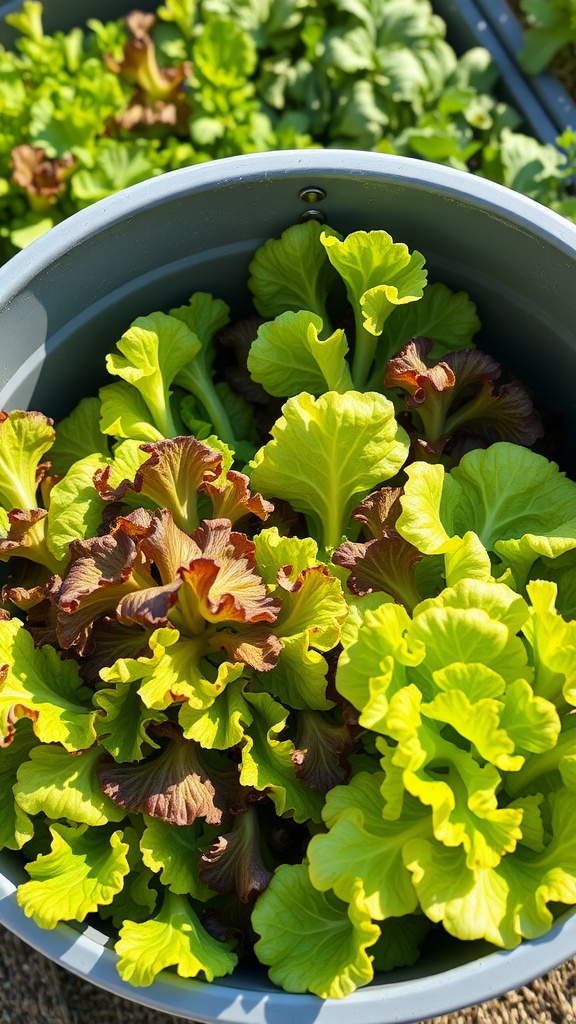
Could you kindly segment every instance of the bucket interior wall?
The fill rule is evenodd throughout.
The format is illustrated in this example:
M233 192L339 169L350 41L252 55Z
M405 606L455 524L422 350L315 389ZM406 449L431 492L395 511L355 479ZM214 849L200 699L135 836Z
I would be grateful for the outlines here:
M576 422L573 382L576 378L574 265L562 249L554 250L522 225L473 203L414 182L397 183L343 174L306 176L289 173L280 178L216 184L214 188L182 192L132 214L126 221L91 230L85 241L63 252L16 295L0 313L2 344L0 408L33 407L59 419L78 399L106 381L104 358L135 317L184 302L194 290L208 290L230 303L233 317L249 311L246 271L253 252L266 239L298 221L304 209L297 195L303 185L321 185L328 193L321 210L330 226L345 234L356 229L382 229L424 254L430 278L468 292L476 303L483 328L475 340L535 392L538 403L561 414L566 431L558 459L568 472L575 463L570 437Z

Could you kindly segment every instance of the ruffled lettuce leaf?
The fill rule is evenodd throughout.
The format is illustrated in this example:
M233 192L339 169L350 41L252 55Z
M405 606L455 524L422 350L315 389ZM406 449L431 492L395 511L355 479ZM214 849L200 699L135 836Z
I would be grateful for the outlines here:
M303 390L317 396L327 391L345 392L352 389L352 381L346 357L348 346L343 330L336 330L327 338L319 337L325 331L321 318L307 311L300 311L295 313L288 311L261 325L249 351L247 367L253 380L261 384L269 394L280 397L296 396Z
M177 726L169 722L156 727L156 733L169 740L159 754L140 761L117 763L105 754L97 766L98 780L102 791L119 806L130 813L142 812L171 824L182 826L190 825L198 818L205 818L209 824L219 824L227 810L228 793L225 778L205 763L197 744L185 739Z
M100 712L95 719L95 727L100 746L107 750L117 762L142 760L145 755L144 747L158 748L157 744L148 732L149 726L166 720L166 716L160 711L146 706L140 697L134 680L130 678L114 678L114 667L107 671L107 680L116 682L112 688L101 687L94 695L94 701ZM118 661L116 672L118 676Z
M200 852L207 844L207 827L197 820L187 827L169 824L159 819L144 816L145 827L140 840L140 847L144 864L152 871L159 874L160 882L174 893L189 896L202 902L206 901L213 893L200 878ZM210 828L209 835L214 836L216 829Z
M0 850L5 848L17 850L30 840L34 833L34 826L26 812L16 800L13 792L18 770L25 765L37 742L30 721L22 718L18 723L7 748L0 745L0 799L2 803L2 814L0 818Z
M485 548L499 557L503 568L509 565L521 583L538 556L556 557L576 547L576 519L574 512L576 484L559 471L557 465L530 451L508 442L498 442L487 449L470 451L449 474L441 467L416 462L406 469L408 479L401 502L403 511L397 522L398 532L425 554L438 554L457 551L467 533L473 533Z
M530 647L531 659L535 668L534 692L556 703L562 700L576 707L576 621L566 622L556 609L557 587L553 582L541 580L529 583L526 589L531 602L530 617L523 627L522 632Z
M282 642L282 648L277 665L261 680L263 688L294 708L327 710L333 704L326 696L327 661L317 652L327 652L336 646L339 641L342 624L348 613L340 582L330 574L326 566L314 565L301 570L296 579L291 580L282 569L278 573L278 587L275 593L281 596L282 603L274 631Z
M323 815L330 831L313 836L308 848L310 881L320 891L333 890L336 896L348 903L354 901L372 918L378 920L410 914L418 908L418 902L411 878L403 863L404 846L417 835L428 837L432 835L432 820L428 808L410 797L405 800L401 817L395 820L385 819L382 814L383 802L381 791L383 775L360 772L344 787L338 787L328 793ZM359 879L362 886L361 893L356 892Z
M291 636L287 636L282 639L282 649L278 663L264 676L256 678L257 688L261 688L292 708L304 709L309 708L326 710L333 706L333 702L326 697L328 663L325 658L311 646L307 631Z
M513 856L504 858L497 866L469 868L460 849L450 849L427 840L415 839L405 849L406 866L411 872L421 906L431 921L441 921L448 932L463 940L483 938L499 947L512 948L518 945L522 938L537 939L548 931L554 919L548 903L576 904L576 839L572 825L576 795L564 788L552 796L552 839L543 851L535 851L523 846L516 849Z
M209 496L212 506L213 518L226 518L234 525L238 520L250 515L255 516L264 522L274 510L273 504L267 501L259 494L252 495L249 488L249 479L247 475L234 470L229 470L225 473L223 472L215 483L205 482L201 484L201 491Z
M198 492L203 485L217 480L222 471L222 455L194 437L180 436L157 442L140 444L140 451L148 457L140 464L133 479L124 479L114 488L110 487L111 468L97 475L96 482L99 493L106 501L123 501L126 494L133 491L146 497L156 506L169 509L178 528L190 533L198 527L200 519L198 512Z
M279 740L278 736L284 729L288 715L287 711L268 694L245 692L245 698L251 707L253 719L246 727L245 741L241 753L240 783L245 786L251 786L262 792L266 792L274 804L278 815L287 814L300 823L308 819L319 822L323 796L298 781L292 757L295 747L290 739Z
M256 251L249 267L249 285L255 307L261 316L271 319L287 311L307 310L319 317L325 324L330 323L326 310L326 301L331 288L337 277L320 242L321 235L340 237L331 229L312 221L288 227L278 239L269 239Z
M268 966L271 980L290 992L312 992L322 998L342 998L373 979L372 959L365 950L376 942L380 932L356 898L348 907L331 893L320 893L311 885L306 864L279 866L266 891L259 897L252 915L252 925L260 937L254 949L258 959Z
M402 606L386 601L373 610L366 610L353 637L339 658L336 680L337 691L360 712L359 722L364 728L386 733L386 719L390 698L408 682L407 669L421 662L427 652L422 641L409 635L410 617Z
M531 447L544 433L542 423L528 392L519 381L512 381L503 385L497 383L501 373L501 366L483 351L467 349L449 352L438 363L428 358L434 342L428 337L415 337L393 358L388 360L384 380L384 387L401 390L404 404L404 415L410 417L417 439L415 443L429 456L429 461L436 461L438 452L447 453L456 464L462 452L501 440Z
M25 866L32 880L18 887L17 901L27 917L31 917L41 928L52 929L61 921L75 920L81 922L101 905L107 905L122 888L129 869L127 857L128 844L123 841L121 830L113 832L107 827L92 829L85 825L71 826L56 823L50 826L52 841L51 851Z
M466 862L469 867L494 867L504 855L514 851L521 836L522 809L498 807L497 795L502 776L491 763L479 764L470 751L459 746L443 735L441 726L428 717L417 686L409 685L391 699L387 717L388 733L398 745L389 759L402 773L402 782L407 792L432 808L434 836L448 847L462 845L466 852ZM499 737L494 735L497 725L487 722L492 727L491 742L497 748ZM433 770L437 766L444 770L439 773ZM388 780L382 785L385 793ZM464 724L463 735L468 731ZM489 743L484 738L484 748Z
M123 888L113 898L110 904L99 906L99 916L105 920L111 919L114 928L120 929L125 920L144 921L150 917L156 905L157 899L157 893L154 884L154 876L152 872L143 862L139 844L139 837L137 829L130 826L124 829L123 840L128 846L127 856L129 867L129 873L125 879Z
M23 809L33 815L43 813L51 820L63 819L92 826L99 826L109 822L119 822L126 813L104 795L99 786L96 771L96 766L101 756L101 751L97 745L80 753L71 753L56 744L42 744L31 751L29 760L20 766L14 790L15 798Z
M249 467L252 486L266 496L282 498L290 502L296 510L305 513L313 537L326 547L336 547L341 540L357 496L370 491L379 483L394 476L406 459L408 452L407 434L396 422L392 404L381 394L350 391L343 395L331 391L315 399L306 392L288 400L283 407L283 415L272 428L272 439L256 455Z
M112 666L101 671L102 681L123 684L141 683L136 692L145 707L151 710L165 710L176 700L185 701L191 710L202 710L212 705L227 684L240 676L245 668L223 660L218 666L212 665L204 656L204 644L201 638L181 637L178 630L162 627L153 632L149 639L151 654L135 658L120 658ZM135 697L126 692L126 697L133 701ZM147 718L142 709L140 715Z
M101 616L113 616L122 598L144 589L154 587L156 582L150 573L146 559L140 548L128 531L131 521L127 519L120 522L114 534L74 541L71 546L69 563L65 575L53 594L57 610L57 633L60 646L66 650L76 645L83 650L95 623ZM139 539L138 528L135 535Z
M91 746L96 738L94 719L96 713L89 703L90 693L84 686L75 661L62 660L54 648L48 645L36 648L30 634L25 630L21 621L16 619L0 620L0 736L8 743L14 730L14 722L23 715L32 719L35 734L42 743L60 743L69 751L84 750Z
M128 920L124 922L114 948L119 957L117 968L123 980L137 986L144 987L150 985L158 973L167 967L175 967L180 977L201 977L208 981L231 973L236 965L238 956L232 951L232 942L220 942L211 937L205 930L185 897L166 891L160 912L153 918L140 923Z
M106 360L107 372L118 376L137 389L145 402L154 427L165 437L173 437L179 433L170 408L170 390L180 370L195 357L201 347L199 339L180 320L161 312L156 312L148 316L136 318L117 344L118 351L110 353Z
M0 504L7 512L14 508L23 509L34 509L37 505L37 468L43 456L51 446L55 437L52 421L40 413L16 410L8 413L0 412Z
M381 231L359 231L351 233L343 241L334 235L321 234L320 239L326 250L329 260L344 280L348 298L354 313L356 331L352 370L353 386L360 390L366 386L377 349L376 338L381 335L386 322L397 307L416 301L422 297L428 274L423 269L425 258L418 252L410 253L406 245L394 242L387 232Z
M444 608L427 603L427 607L415 616L409 627L410 643L420 642L426 649L426 656L413 674L425 692L434 693L430 686L437 671L453 664L479 664L497 673L510 683L519 678L531 681L533 674L524 645L503 622L480 606L469 608L448 607Z
M318 545L312 538L288 537L281 535L277 527L271 527L260 530L255 536L254 541L258 572L267 585L273 588L277 585L278 574L282 568L286 576L291 579L295 579L301 571L318 564Z
M228 749L241 742L244 736L245 727L252 722L252 713L249 705L245 698L244 693L248 680L242 675L242 666L236 666L234 672L229 674L222 691L210 706L198 709L193 708L189 702L183 703L179 711L178 720L185 738L196 740L202 747L221 750Z

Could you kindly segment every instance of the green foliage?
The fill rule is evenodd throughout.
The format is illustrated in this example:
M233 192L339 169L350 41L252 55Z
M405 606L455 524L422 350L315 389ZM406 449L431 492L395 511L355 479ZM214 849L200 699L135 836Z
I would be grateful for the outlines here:
M496 73L486 50L476 48L458 57L445 38L445 27L428 0L383 0L379 3L315 0L168 0L159 6L136 71L129 55L133 39L127 24L90 19L86 27L48 35L43 32L41 3L26 0L22 10L7 17L19 35L15 51L0 52L0 237L5 259L75 211L130 185L172 169L236 154L314 146L364 149L415 156L478 173L515 188L574 219L576 215L567 185L574 158L517 132L521 118L493 95ZM523 0L530 23L521 57L527 70L540 70L560 47L574 38L575 0ZM24 184L13 172L13 149L24 146L38 147L49 163L63 157L73 161L57 186L46 190L37 178ZM323 310L308 306L324 319Z
M308 222L259 247L250 264L250 285L260 314L231 323L226 302L198 291L183 305L134 320L105 362L114 380L56 425L38 412L0 414L0 559L13 559L0 607L0 847L24 851L30 877L16 896L25 913L46 929L97 912L117 929L118 969L123 980L145 987L165 968L202 981L229 974L251 946L278 985L324 998L342 998L383 970L411 964L431 923L462 940L485 939L507 949L547 932L558 903L576 904L576 845L570 824L576 810L576 484L543 456L506 441L478 448L469 434L461 460L409 436L382 388L392 369L417 407L426 387L448 392L459 365L465 402L479 372L488 394L500 369L490 356L470 348L480 324L471 298L425 278L424 259L382 230L346 236ZM214 20L197 73L211 79L211 52L230 13L242 14L250 40L216 76L223 92L238 83L262 35L280 49L283 28L319 46L318 24L304 23L305 4L211 0ZM381 0L381 39L416 53L430 13L424 0L412 24L404 0ZM338 12L359 22L343 43L331 29L326 42L341 70L359 65L375 11L357 0L339 0ZM451 101L458 109L471 82L486 80L487 66L478 55L459 68ZM192 7L188 0L166 0L161 54ZM443 361L429 367L408 338L425 333ZM394 78L396 91L409 90L414 62ZM434 59L457 71L438 39ZM507 410L517 428L529 402ZM27 39L38 44L32 7ZM80 59L71 37L67 58ZM93 29L104 46L108 31Z
M576 5L573 0L521 0L521 7L528 20L528 26L525 32L519 60L524 70L531 74L537 74L545 69L562 48L576 41Z

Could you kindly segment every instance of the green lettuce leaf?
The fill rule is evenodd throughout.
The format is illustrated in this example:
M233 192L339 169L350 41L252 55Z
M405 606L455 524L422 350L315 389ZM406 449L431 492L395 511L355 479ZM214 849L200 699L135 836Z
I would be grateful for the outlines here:
M326 697L328 663L320 654L310 646L308 630L297 635L284 637L282 641L282 651L277 665L264 675L257 679L258 686L291 708L328 710L334 704Z
M200 850L206 846L208 841L208 827L199 821L187 826L171 825L159 819L144 816L145 828L139 843L144 864L155 873L160 873L160 882L174 892L203 902L210 898L213 894L201 880L199 873L200 863ZM217 828L212 828L209 835L216 836Z
M358 495L367 493L384 480L389 480L400 468L408 455L408 439L403 429L397 425L392 404L381 394L350 391L343 395L331 391L317 399L305 393L288 400L283 407L283 415L272 428L272 439L257 454L249 466L252 487L266 496L282 498L291 502L295 509L306 514L313 536L326 547L336 547L341 540Z
M308 848L310 880L315 888L323 892L330 889L345 902L354 902L372 918L378 920L410 914L418 908L418 902L411 878L403 863L403 847L417 835L428 837L432 835L432 819L428 808L409 796L405 801L401 818L389 821L382 816L383 802L380 789L384 776L380 773L371 775L361 771L344 787L338 787L328 792L323 818L329 825L329 832L313 836ZM358 879L362 887L360 894L356 891Z
M326 301L330 290L337 277L320 242L321 234L325 232L327 237L340 237L335 231L314 221L309 221L302 224L293 225L284 231L279 239L269 239L256 251L249 267L249 285L255 307L261 316L271 319L288 311L308 310L326 324L330 322L326 307Z
M42 743L60 743L69 751L84 750L91 746L96 738L94 723L95 712L88 702L91 694L84 686L75 661L61 659L55 649L48 645L36 648L31 636L24 628L20 619L0 620L0 735L6 738L13 732L12 720L25 714L32 719L35 734Z
M213 340L215 333L229 321L229 308L223 301L203 292L198 292L193 294L188 304L170 310L170 315L184 323L200 343L200 348L193 358L186 361L181 367L176 379L176 383L188 390L197 399L204 410L214 433L234 450L236 449L236 438L227 407L227 398L221 394L212 377L212 368L216 352ZM236 406L232 402L231 412L236 412ZM209 34L209 28L205 25L205 34Z
M97 826L110 822L119 822L126 814L100 791L95 767L101 756L101 751L96 744L88 750L72 754L55 744L44 744L30 751L30 759L19 767L14 795L20 806L31 815L43 812L51 820L64 819L86 825Z
M255 545L257 566L258 572L266 584L271 588L276 587L279 571L283 568L289 578L295 579L303 569L309 568L318 563L318 545L312 538L288 537L281 536L276 526L262 530L254 536L253 540Z
M147 406L154 426L165 437L173 437L179 433L170 408L170 389L179 372L194 359L201 347L199 339L180 321L161 312L156 312L148 316L136 318L117 344L118 351L110 353L105 360L109 372L120 377L139 391Z
M34 826L24 809L15 799L13 790L18 770L28 763L28 759L37 742L30 721L22 718L18 723L8 746L0 748L0 795L3 811L0 817L0 850L5 848L17 850L30 840L34 833Z
M245 786L251 786L260 791L265 791L274 804L278 815L288 814L300 823L308 819L319 822L323 799L320 794L308 788L298 781L292 756L295 748L290 739L278 740L278 735L284 729L288 715L287 711L266 693L255 693L245 692L245 698L252 709L253 721L246 726L245 742L241 752L240 783Z
M37 492L36 469L43 456L54 442L55 434L51 420L40 413L15 410L9 413L0 412L0 504L7 512L14 508L31 509L37 507L36 490Z
M554 558L576 547L576 518L574 511L576 484L559 471L557 465L522 447L506 442L499 442L484 450L478 449L465 454L459 465L448 474L441 466L417 462L407 468L408 481L401 502L403 511L396 525L398 532L425 554L439 554L457 550L467 532L474 532L485 548L499 556L503 567L509 566L521 583L538 556Z
M281 397L295 396L304 390L317 396L327 391L344 392L353 389L349 368L346 358L348 347L344 331L338 329L326 339L321 339L320 335L323 331L323 322L319 317L306 311L292 312L288 311L261 325L256 338L250 348L247 365L252 379L261 384L269 394Z
M231 681L224 688L222 693L207 708L195 709L187 702L183 703L179 711L178 720L182 728L185 738L196 740L202 747L222 750L230 748L241 742L244 736L245 727L251 723L253 718L250 706L243 695L248 680L241 675L243 666L237 666L236 678L230 677Z
M359 723L365 728L386 733L386 716L391 696L408 683L407 668L418 664L423 660L426 650L422 640L408 636L410 618L404 607L393 603L385 602L375 609L366 611L361 622L354 642L347 646L339 658L336 683L339 693L360 711Z
M141 760L145 755L142 749L144 745L155 748L159 745L148 735L148 727L152 724L157 724L165 720L166 716L161 711L146 707L140 697L134 680L116 678L114 687L110 688L101 687L94 695L94 703L102 713L95 717L95 727L99 742L118 762ZM108 680L112 678L109 671Z
M380 931L355 900L349 907L332 895L318 892L311 885L306 864L279 866L267 889L258 899L252 915L252 925L260 937L254 949L259 960L268 966L271 980L290 992L310 991L322 998L342 998L373 979L372 959L365 951L377 941Z
M126 439L130 438L140 441L154 442L164 439L164 434L153 424L153 417L141 393L126 381L119 381L100 388L99 395L101 406L100 428L103 434Z
M530 647L532 660L535 668L534 692L556 703L563 699L567 704L576 706L576 621L566 622L556 609L557 587L553 582L541 580L529 583L526 589L531 601L530 618L524 625L522 632Z
M114 948L119 957L117 968L123 980L142 987L150 985L157 974L165 968L174 966L181 977L195 977L199 975L209 981L231 973L238 961L230 942L220 942L212 938L205 930L185 897L167 891L160 911L154 918L140 923L127 920L121 929Z
M512 948L518 945L522 938L537 939L548 931L554 919L548 903L576 904L576 841L572 824L576 795L564 789L554 794L552 800L552 839L543 852L521 847L494 867L467 868L462 850L451 850L427 840L414 839L405 850L405 863L410 872L423 910L432 921L442 921L444 928L459 939L468 940L483 938L499 947Z
M56 438L50 450L51 473L63 476L74 463L89 456L100 454L105 458L109 456L108 441L100 429L101 402L97 397L82 398L69 415L56 424Z
M129 867L127 858L128 844L123 842L121 830L113 832L108 828L91 829L85 825L70 827L63 824L50 825L52 837L51 852L26 865L31 880L18 887L17 901L27 917L31 917L41 928L52 929L61 921L75 920L81 922L101 905L110 904L114 896L122 889Z
M87 456L73 464L62 479L53 486L50 492L48 524L46 532L46 540L49 550L59 562L67 558L70 544L75 540L94 536L98 533L105 504L100 497L93 483L95 471L104 469L109 464L109 457L98 453Z
M123 834L123 841L128 844L127 856L129 867L129 873L125 879L124 886L113 898L110 904L99 906L99 916L106 920L111 919L114 928L120 929L125 920L145 921L150 917L156 905L157 895L154 885L154 877L152 871L144 865L140 851L138 830L128 825Z
M491 763L479 764L471 751L459 746L444 735L442 726L427 717L421 694L415 684L405 687L391 698L387 719L388 735L398 744L391 759L395 766L402 769L402 781L407 792L432 808L434 836L447 847L462 845L466 852L466 863L471 868L496 866L505 854L514 851L522 834L520 828L522 809L498 807L497 797L502 777ZM485 717L485 724L493 730L490 736L483 738L484 750L491 742L496 750L503 737L494 734L499 726ZM463 734L474 729L469 715L468 721L473 727L468 730L464 725ZM433 769L442 766L440 774Z
M342 241L336 236L322 233L320 239L326 250L329 260L344 280L348 297L354 312L356 330L352 372L353 386L360 390L366 386L376 351L376 337L382 334L385 323L398 306L417 301L422 297L427 275L423 269L425 258L418 252L410 253L406 245L394 242L386 231L358 231L350 234Z
M151 633L148 643L153 654L136 658L120 658L111 667L101 670L101 677L104 682L123 683L141 681L137 692L147 709L163 710L170 706L175 699L186 700L192 709L200 710L210 706L228 683L243 673L244 665L224 662L215 667L204 658L204 642L202 637L180 637L179 631L165 626Z

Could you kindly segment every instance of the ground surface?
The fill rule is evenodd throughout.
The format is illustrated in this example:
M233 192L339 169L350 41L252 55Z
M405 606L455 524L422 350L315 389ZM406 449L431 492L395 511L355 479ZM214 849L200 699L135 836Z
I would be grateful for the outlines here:
M174 1018L145 1009L106 993L56 966L0 927L0 1024L175 1024ZM576 1024L576 959L528 986L482 1006L434 1019L434 1024Z

